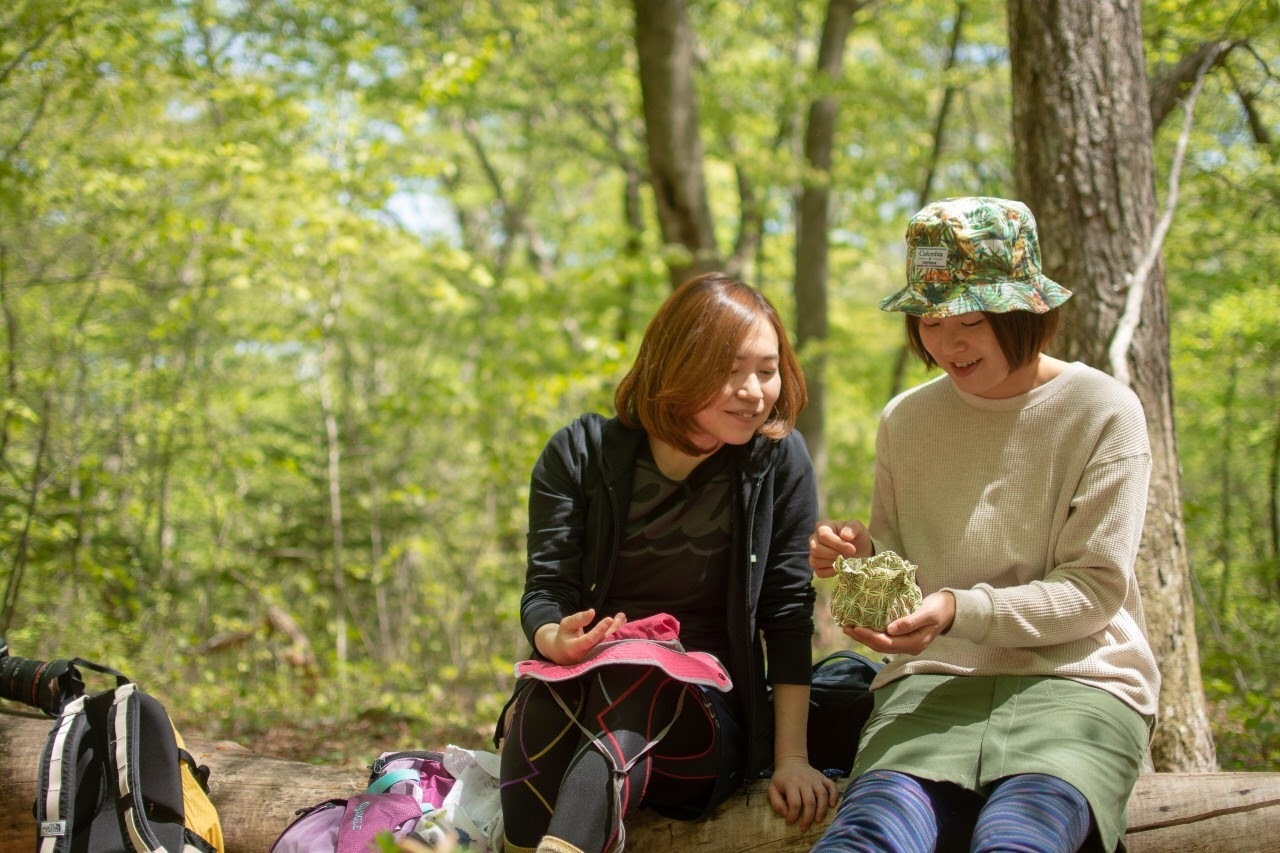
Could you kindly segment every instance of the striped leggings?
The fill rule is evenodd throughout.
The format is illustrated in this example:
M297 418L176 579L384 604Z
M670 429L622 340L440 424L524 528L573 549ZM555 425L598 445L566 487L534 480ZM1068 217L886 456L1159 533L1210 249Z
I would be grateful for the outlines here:
M1074 853L1085 843L1093 823L1086 798L1074 787L1055 777L1042 774L1020 774L997 781L986 799L953 784L926 780L897 771L875 770L858 777L848 787L833 820L811 853L926 853L942 850L962 850L977 851L1015 851L1019 853Z

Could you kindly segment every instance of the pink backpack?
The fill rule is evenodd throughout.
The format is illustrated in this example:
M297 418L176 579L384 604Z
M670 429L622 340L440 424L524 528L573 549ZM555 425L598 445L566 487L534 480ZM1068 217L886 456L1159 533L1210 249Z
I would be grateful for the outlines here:
M280 835L270 849L270 853L366 853L379 833L390 833L397 841L413 834L432 848L447 849L442 840L453 834L447 826L438 825L434 817L457 780L444 767L442 753L427 751L386 752L371 764L370 783L364 792L356 796L328 800L300 811L298 816Z

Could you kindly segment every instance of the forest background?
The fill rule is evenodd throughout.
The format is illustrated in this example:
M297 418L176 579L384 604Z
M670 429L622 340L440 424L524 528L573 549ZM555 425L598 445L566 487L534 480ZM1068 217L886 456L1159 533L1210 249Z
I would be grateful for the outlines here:
M835 105L831 163L817 177L830 199L825 253L829 340L801 350L811 364L826 359L821 476L826 514L867 516L877 413L894 392L927 376L904 360L900 320L875 307L903 278L905 221L925 201L951 195L1015 195L1007 8L996 0L843 2L853 16L838 73L818 73L826 2L668 2L221 0L16 0L0 12L0 568L5 593L0 628L14 654L36 658L84 657L115 665L162 697L185 733L235 740L271 754L329 763L364 763L386 748L458 745L483 749L527 645L518 628L528 471L549 434L583 410L606 411L646 321L691 259L662 235L655 209L635 36L637 8L679 7L691 33L699 144L719 256L768 294L796 328L797 211L816 174L804 155L811 103ZM1145 0L1140 6L1153 112L1164 107L1154 133L1157 194L1174 212L1163 248L1183 513L1204 690L1219 764L1226 769L1280 769L1280 86L1280 5L1272 0ZM1197 83L1187 126L1161 84L1191 67ZM820 612L815 656L846 643Z

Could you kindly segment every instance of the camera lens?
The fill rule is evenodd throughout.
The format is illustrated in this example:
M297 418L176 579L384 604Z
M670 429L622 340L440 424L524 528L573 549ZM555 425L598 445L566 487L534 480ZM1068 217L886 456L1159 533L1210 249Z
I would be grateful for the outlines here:
M65 699L70 699L83 693L83 682L76 667L69 660L56 660L48 662L4 655L0 660L0 696L36 707L51 716L57 715Z
M7 698L38 707L36 688L38 675L45 666L45 662L16 657L6 656L0 663L0 694Z

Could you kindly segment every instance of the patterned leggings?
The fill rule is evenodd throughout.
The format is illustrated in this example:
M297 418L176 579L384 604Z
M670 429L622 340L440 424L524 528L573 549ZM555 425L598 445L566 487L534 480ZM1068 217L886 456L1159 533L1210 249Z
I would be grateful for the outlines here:
M967 849L971 851L1017 851L1021 853L1074 853L1086 842L1092 823L1089 805L1078 789L1055 777L1041 774L1018 774L998 781L985 801L978 795L949 783L933 782L895 771L881 770L865 773L850 784L831 824L810 853L928 853L943 850Z
M702 688L674 680L654 666L613 665L596 669L572 680L554 683L533 681L517 696L501 754L501 798L507 847L533 848L545 834L555 836L589 853L621 848L625 835L623 823L643 799L660 807L705 803L713 791L721 752L719 721Z

